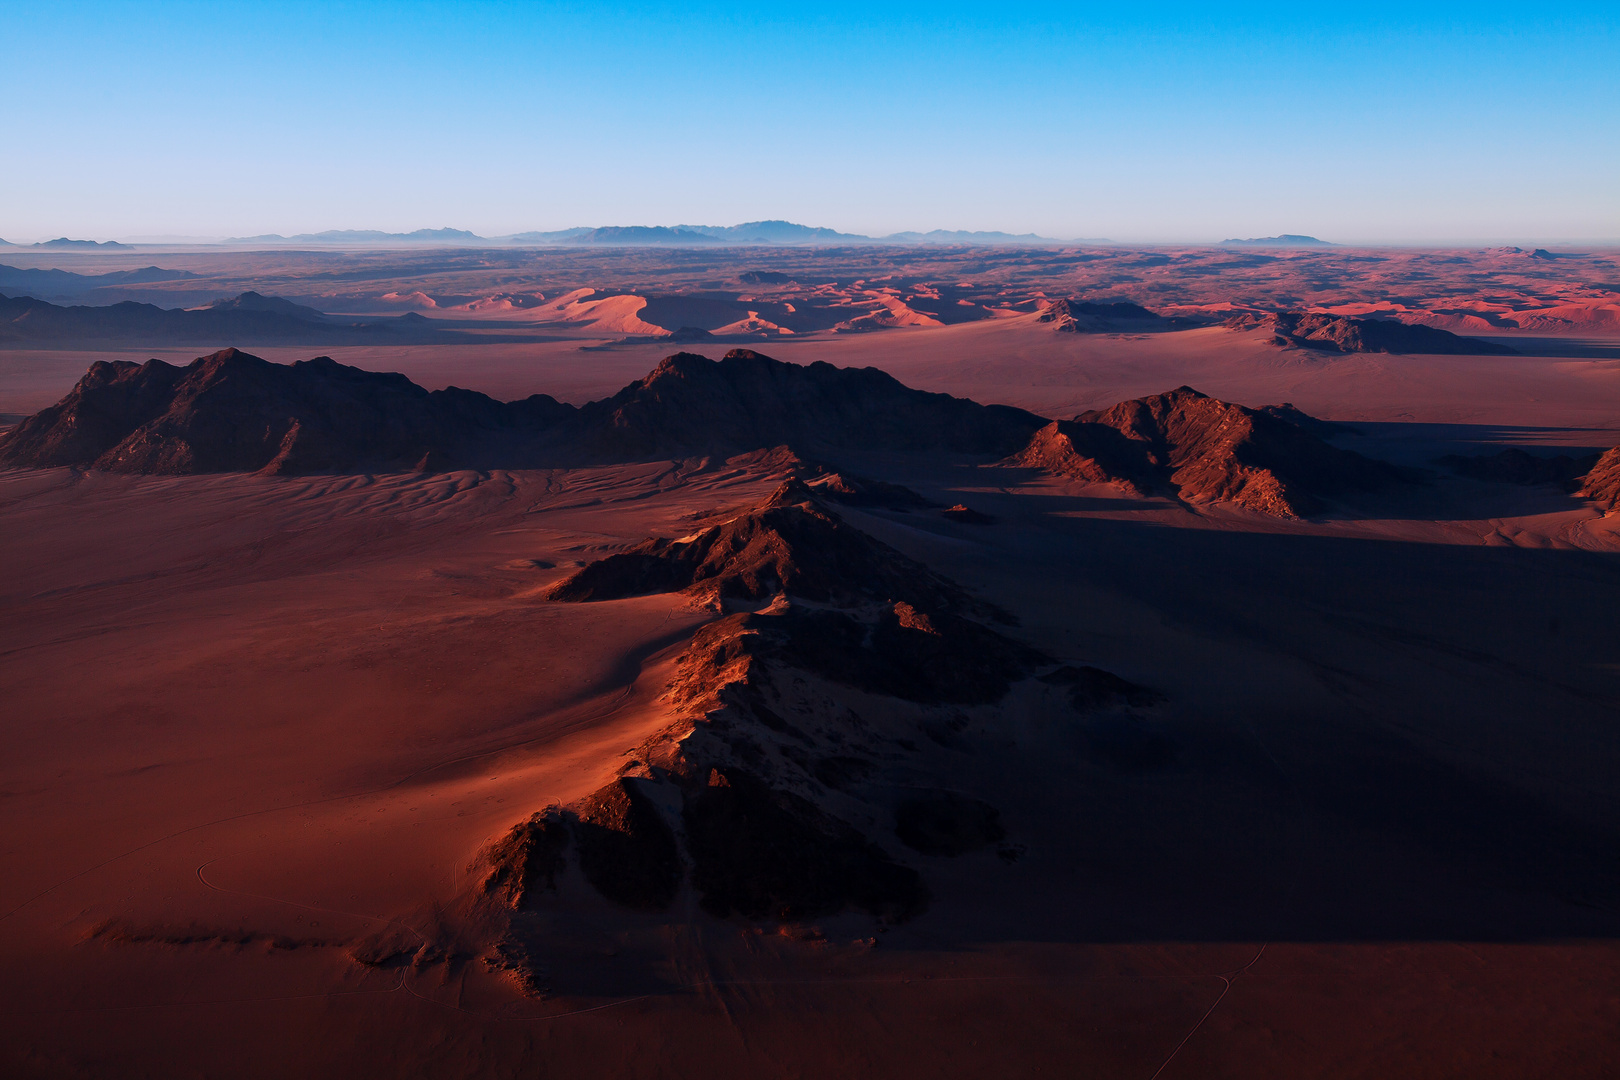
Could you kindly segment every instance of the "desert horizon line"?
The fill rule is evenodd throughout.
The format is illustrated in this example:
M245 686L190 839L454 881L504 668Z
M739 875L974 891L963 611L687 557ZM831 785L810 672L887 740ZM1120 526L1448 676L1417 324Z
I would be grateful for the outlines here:
M981 229L946 229L852 232L773 218L728 225L606 225L479 232L447 225L403 230L346 227L309 231L224 235L213 233L105 232L67 228L39 233L0 231L0 252L32 248L82 248L189 246L239 247L256 243L387 246L468 246L484 243L538 247L609 246L710 247L827 247L847 245L942 246L953 244L992 246L1090 245L1128 247L1204 247L1241 246L1442 249L1499 246L1620 248L1620 234L1577 236L1384 237L1368 239L1334 239L1292 230L1245 237L1157 237L1047 236L1039 233Z

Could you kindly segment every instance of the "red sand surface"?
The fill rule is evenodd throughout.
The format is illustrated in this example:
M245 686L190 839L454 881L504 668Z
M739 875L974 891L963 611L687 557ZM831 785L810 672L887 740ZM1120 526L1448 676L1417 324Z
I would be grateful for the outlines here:
M954 462L874 457L850 465L996 518L986 527L915 513L845 511L848 520L1013 612L1020 636L1066 662L1094 663L1159 690L1188 750L1169 771L1117 774L1073 756L990 753L961 765L997 788L1009 835L1028 850L1010 866L988 853L923 860L937 899L920 918L885 930L854 914L782 929L714 919L683 898L668 914L615 913L558 941L554 995L533 1000L483 965L365 968L349 952L367 934L434 934L487 843L539 808L593 791L668 717L659 697L680 648L713 614L674 594L594 604L546 603L541 593L575 567L650 535L683 536L693 514L756 500L777 483L768 472L660 463L558 472L285 478L228 475L154 479L57 470L0 472L0 850L0 1072L21 1077L804 1076L1435 1077L1611 1076L1620 1053L1620 890L1613 877L1620 676L1612 619L1620 592L1620 522L1550 486L1523 488L1434 474L1430 486L1367 498L1319 521L1292 522ZM1361 428L1340 444L1409 465L1505 445L1601 448L1620 443L1620 359L1603 353L1476 357L1310 355L1216 327L1138 336L1052 335L1016 318L774 343L781 359L881 366L914 386L1061 415L1184 384L1250 406L1281 401ZM256 351L276 360L327 352L348 362L511 397L544 390L575 402L611 393L671 349L657 342L581 352L577 342ZM26 413L60 397L93 355L31 351L0 355L0 413ZM188 359L199 350L118 352Z

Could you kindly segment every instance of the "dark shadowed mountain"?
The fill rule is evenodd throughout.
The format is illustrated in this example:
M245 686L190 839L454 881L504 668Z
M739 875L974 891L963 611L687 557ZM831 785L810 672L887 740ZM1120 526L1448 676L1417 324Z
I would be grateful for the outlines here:
M1472 355L1516 355L1516 351L1507 346L1430 327L1380 319L1360 319L1316 313L1281 312L1266 314L1243 314L1227 319L1224 325L1238 330L1263 329L1273 332L1273 344L1345 353L1366 353Z
M1255 410L1217 400L1185 386L1170 392L1125 402L1047 425L1008 464L1030 467L1091 482L1119 483L1144 493L1169 492L1190 503L1228 502L1276 516L1297 517L1321 512L1327 499L1353 491L1373 489L1403 479L1396 468L1330 445L1306 425L1292 421L1281 411Z
M697 354L681 353L665 358L650 375L611 398L583 405L581 437L598 453L626 457L744 451L784 444L806 454L858 447L875 450L922 450L982 454L1009 453L1043 423L1041 418L1022 410L911 389L877 368L839 368L819 362L805 366L781 362L747 349L733 349L718 364Z
M308 322L323 322L328 318L324 313L312 307L298 304L280 297L266 296L254 291L248 291L233 297L219 299L192 310L222 312L254 312L271 313Z
M742 452L784 445L807 454L855 450L908 450L987 455L1011 453L1044 422L1029 412L914 390L877 370L783 363L747 350L733 350L718 362L684 352L667 358L650 374L613 397L575 408L542 395L506 404L474 392L452 388L430 393L400 375L363 371L323 358L281 366L229 348L181 368L158 361L97 363L63 401L25 420L0 440L0 465L93 467L126 472L181 474L224 471L319 472L369 468L512 467L579 462L676 458Z
M355 321L331 318L315 309L250 292L194 309L168 309L133 301L94 306L59 306L27 296L0 298L0 342L63 346L93 342L141 340L149 344L199 344L229 338L246 341L303 344L360 342L453 341L459 335L438 329L421 319L389 318Z
M1040 311L1036 321L1050 324L1055 331L1071 333L1087 333L1133 331L1147 331L1172 328L1176 320L1168 320L1150 310L1130 302L1085 302L1072 299L1058 299Z
M25 420L0 441L0 463L42 466L72 465L135 473L183 474L227 471L314 472L369 466L430 466L435 457L473 458L504 430L535 431L571 416L574 410L543 395L509 404L455 388L430 393L399 374L369 372L322 357L289 365L275 364L229 348L180 367L161 362L96 362L63 401Z

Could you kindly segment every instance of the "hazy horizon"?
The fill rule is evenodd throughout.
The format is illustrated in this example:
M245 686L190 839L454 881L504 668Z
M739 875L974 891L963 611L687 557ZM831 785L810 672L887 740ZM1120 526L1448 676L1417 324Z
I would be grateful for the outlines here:
M1566 236L1484 236L1437 239L1389 237L1350 241L1280 228L1270 233L1247 236L1219 236L1207 235L1150 239L1126 237L1072 237L1035 233L1038 243L1155 247L1187 247L1216 246L1236 240L1270 239L1286 235L1304 236L1343 248L1442 249L1498 246L1551 247L1585 246L1600 249L1620 248L1620 235L1584 237ZM0 234L0 240L19 249L63 239L145 246L234 246L265 236L277 235L288 242L299 236L320 236L333 233L385 233L397 237L420 231L454 230L472 232L481 240L511 243L515 246L537 246L530 243L509 241L511 237L525 234L620 226L617 221L598 224L517 229L503 233L479 233L453 224L386 228L363 225L291 230L274 234L233 235L137 234L85 235L59 230L29 236ZM791 222L811 228L832 228L839 232L876 242L905 233L953 232L1012 233L1010 229L965 230L948 224L920 229L867 233L811 222ZM387 241L319 241L325 246L389 246ZM820 246L801 244L728 241L712 246ZM726 227L750 222L681 222L680 226ZM677 227L676 223L629 222L629 226ZM414 241L402 246L432 246L430 242ZM763 221L788 220L781 218L768 218Z
M1004 15L951 5L916 16L833 5L809 15L720 4L616 8L611 18L569 5L233 6L164 3L137 7L91 4L11 9L0 86L12 101L11 167L0 175L0 236L14 244L52 238L234 237L354 228L401 232L448 223L486 237L596 225L730 223L779 218L869 236L947 228L1160 244L1301 233L1348 245L1609 244L1620 238L1619 36L1613 10L1589 4L1548 13L1470 6L1423 13L1345 6L1303 13L1254 7L1216 14L1174 5L1142 15L1087 10Z

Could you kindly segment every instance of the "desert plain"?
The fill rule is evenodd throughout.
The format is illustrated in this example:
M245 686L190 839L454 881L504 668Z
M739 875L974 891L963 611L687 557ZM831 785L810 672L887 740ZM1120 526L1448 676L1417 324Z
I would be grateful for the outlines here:
M1601 455L1620 444L1620 255L1612 251L1082 248L0 251L0 415L0 698L6 753L0 761L0 1066L15 1077L943 1076L1272 1077L1611 1075L1620 1052L1620 521ZM390 456L365 454L373 384L346 369L400 373L445 403ZM244 406L233 385L288 387L289 372L311 373L284 399L300 430ZM1445 332L1379 352L1360 319ZM1336 339L1268 320L1275 312L1323 316Z

